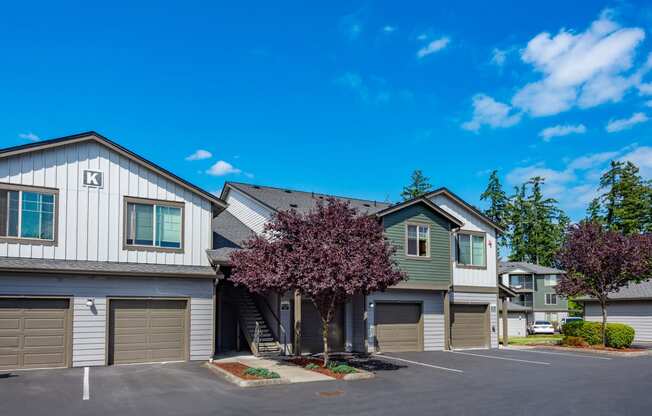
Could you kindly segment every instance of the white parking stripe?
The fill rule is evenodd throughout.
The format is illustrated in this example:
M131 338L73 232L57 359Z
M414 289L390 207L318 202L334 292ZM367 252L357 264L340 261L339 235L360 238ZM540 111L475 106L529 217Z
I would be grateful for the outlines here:
M592 355L584 354L563 353L557 352L541 351L537 350L523 349L507 348L503 348L503 350L513 351L526 352L537 353L541 354L556 355L574 357L587 358L591 359L608 360L612 360L612 358L606 357L600 357Z
M89 367L84 367L83 389L83 400L89 400L90 395L89 388Z
M520 362L532 364L543 365L550 365L550 363L537 361L534 361L518 359L504 357L500 357L488 355L477 354L465 352L455 351L450 351L451 353L465 355L480 357L494 359L510 361Z
M408 363L421 366L437 369L452 372L459 373L463 373L463 371L461 370L443 367L425 363L394 357L379 354L376 355L387 359L399 361Z

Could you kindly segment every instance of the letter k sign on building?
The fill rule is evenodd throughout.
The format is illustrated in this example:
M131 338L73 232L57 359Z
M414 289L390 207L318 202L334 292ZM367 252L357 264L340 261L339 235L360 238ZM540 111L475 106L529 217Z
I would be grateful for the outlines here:
M83 182L84 186L101 188L103 185L103 177L102 172L87 170L83 170Z

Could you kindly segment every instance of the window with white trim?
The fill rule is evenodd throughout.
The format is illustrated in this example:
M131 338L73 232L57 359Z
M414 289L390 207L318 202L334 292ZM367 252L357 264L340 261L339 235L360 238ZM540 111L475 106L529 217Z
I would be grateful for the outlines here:
M182 229L182 208L177 206L171 206L160 203L127 202L126 209L127 213L126 218L127 223L126 228L126 237L125 242L127 246L140 247L150 247L168 249L182 249L182 238L183 234Z
M457 234L457 262L461 265L482 267L486 267L486 256L485 235L465 233L461 232Z
M55 220L56 194L52 192L47 192L18 189L0 189L0 237L49 241L55 241Z
M547 293L549 294L545 294L545 304L548 305L557 305L558 303L558 295L553 293Z
M556 286L558 282L557 275L546 275L544 278L544 286L547 287L552 287Z
M406 241L407 239L406 252L406 256L423 257L429 257L429 226L424 224L408 224L406 228Z

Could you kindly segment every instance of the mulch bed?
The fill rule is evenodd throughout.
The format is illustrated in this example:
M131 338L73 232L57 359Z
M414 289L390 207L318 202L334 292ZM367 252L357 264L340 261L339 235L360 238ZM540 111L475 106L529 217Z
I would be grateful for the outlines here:
M322 359L311 358L303 357L297 357L286 360L290 363L304 368L305 369L323 374L327 376L341 380L345 377L346 374L335 373L329 369L324 367L324 363ZM320 367L317 368L309 369L305 368L308 364L314 364Z
M605 347L598 345L581 346L577 346L557 344L543 344L529 344L525 346L530 347L540 347L552 349L572 349L590 352L591 351L601 351L621 353L632 353L643 352L649 350L648 348L640 348L636 347L630 348L623 348L619 349L610 347Z
M247 380L262 380L263 378L251 375L245 374L245 371L250 368L250 367L239 362L225 362L223 363L212 363L216 366L242 379Z

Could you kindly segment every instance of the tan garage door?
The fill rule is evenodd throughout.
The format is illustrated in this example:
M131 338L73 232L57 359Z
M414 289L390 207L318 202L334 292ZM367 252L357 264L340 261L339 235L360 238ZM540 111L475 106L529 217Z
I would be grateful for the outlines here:
M0 299L0 369L19 369L69 367L70 363L70 334L71 328L69 314L69 299L25 299L19 298L11 299Z
M312 301L303 301L302 306L301 329L302 333L301 342L301 347L302 353L307 353L314 354L323 352L322 325L321 317ZM345 343L344 320L343 306L336 311L329 327L329 340L328 340L330 351L335 352L339 352L344 351Z
M416 351L423 351L423 335L421 305L413 303L376 303L374 315L377 345L378 350L385 352Z
M112 299L110 305L109 326L110 330L109 349L109 364L118 364L175 361L187 360L187 346L188 336L186 328L186 312L187 302L183 300L122 300Z
M488 334L487 305L471 305L453 304L451 308L451 336L452 348L483 348L488 346Z

